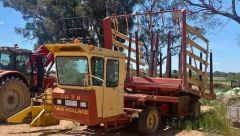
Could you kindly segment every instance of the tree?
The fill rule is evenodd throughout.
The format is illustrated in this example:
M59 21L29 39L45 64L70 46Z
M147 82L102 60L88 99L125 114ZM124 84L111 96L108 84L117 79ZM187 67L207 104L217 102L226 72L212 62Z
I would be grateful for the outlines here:
M152 53L151 52L150 46L152 42L154 35L152 34L157 33L159 33L161 41L159 42L160 48L159 47L159 52L163 51L164 49L167 45L167 33L171 31L174 31L172 25L169 25L173 23L172 22L169 17L164 18L165 15L162 14L162 16L160 15L148 17L147 16L139 18L139 22L137 19L135 22L136 25L140 26L141 31L139 33L141 41L145 42L144 43L144 54L146 59L145 59L148 65L150 65L150 57ZM144 0L138 2L135 8L137 9L136 12L154 12L159 11L162 9L173 9L173 7L171 4L172 2L167 0L163 0L159 1L155 0L156 1L148 0ZM177 54L178 54L178 50L179 46L173 46L172 49L172 54L173 56ZM164 56L162 63L166 58L166 56ZM164 23L168 25L163 25ZM141 21L141 25L140 23Z
M102 20L106 17L110 15L117 14L132 13L133 8L136 2L135 0L86 0L84 1L86 9L86 10L88 14L93 20L94 24L93 25L95 34L96 33L100 44L103 45L103 33ZM121 22L119 22L121 28L122 25L125 25Z
M228 0L228 2L221 0L182 0L184 1L180 0L178 2L178 4L182 5L188 9L193 14L197 14L202 13L206 15L220 15L235 21L236 22L240 24L240 17L238 13L237 12L239 11L240 5L239 6L240 1L238 0ZM227 6L229 7L226 7Z
M151 18L147 17L141 18L139 19L141 23L141 30L139 33L141 41L145 42L144 47L144 54L146 59L145 59L148 65L150 64L150 54L152 53L150 49L151 42L152 36L152 31L156 33L159 33L160 37L159 46L160 44L159 52L167 53L166 52L166 47L168 44L168 34L170 33L172 37L171 40L172 40L171 53L172 56L178 55L181 45L181 32L178 32L173 24L173 19L171 15L171 13L167 13L164 15L152 16ZM138 1L138 2L135 7L135 11L138 12L159 11L162 9L185 9L185 6L181 3L181 0L178 1L174 0L141 0L143 1ZM218 26L219 24L217 20L211 16L202 16L202 14L192 14L191 12L187 12L187 22L194 26L194 28L201 32L201 33L205 33L205 29L208 28L213 28L213 26ZM163 53L162 63L167 58L165 53L164 55ZM138 21L135 21L135 24L138 25ZM157 65L159 65L160 61L159 60ZM163 22L164 19L164 24Z
M126 12L131 14L132 8L134 4L134 0L125 1L125 0L76 0L16 0L0 0L3 3L4 7L9 7L15 9L23 14L23 18L26 22L25 28L15 28L16 32L22 35L26 38L31 40L33 39L37 39L37 44L41 44L51 42L57 42L61 37L62 33L60 29L59 19L63 18L81 16L86 16L92 19L91 22L94 29L93 31L97 36L96 40L102 45L102 19L109 15L115 13L117 14ZM92 36L95 37L94 33Z
M38 44L42 44L46 42L50 42L58 40L60 37L60 27L58 23L59 18L66 17L76 16L76 11L78 7L79 6L77 6L80 1L76 0L70 1L64 0L60 1L48 0L42 0L38 1L34 0L17 0L19 1L11 0L1 0L1 1L5 7L9 7L13 8L17 11L21 12L23 14L23 18L26 22L26 24L24 28L15 28L15 31L20 34L21 34L26 38L31 40L33 39L37 39Z

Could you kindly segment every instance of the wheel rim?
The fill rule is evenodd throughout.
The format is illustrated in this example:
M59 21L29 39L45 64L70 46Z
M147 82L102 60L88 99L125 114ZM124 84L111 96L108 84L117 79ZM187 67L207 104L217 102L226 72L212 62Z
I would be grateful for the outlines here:
M150 112L147 118L147 128L150 130L152 130L156 128L157 124L158 120L157 122L158 117L157 117L156 113L152 112Z
M20 97L16 90L8 90L4 95L4 102L3 104L5 109L9 111L15 110L19 105L20 103L19 104Z

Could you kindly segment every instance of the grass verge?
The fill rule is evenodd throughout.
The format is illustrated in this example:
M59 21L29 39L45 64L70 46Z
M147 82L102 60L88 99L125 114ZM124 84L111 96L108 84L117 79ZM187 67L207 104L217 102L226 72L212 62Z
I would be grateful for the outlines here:
M215 108L209 111L210 112L203 113L197 118L180 119L179 118L177 127L180 129L184 129L188 130L195 129L207 132L211 135L215 135L215 134L219 135L234 136L240 136L240 129L235 128L231 127L231 123L226 117L226 108L223 104L219 102L215 102Z

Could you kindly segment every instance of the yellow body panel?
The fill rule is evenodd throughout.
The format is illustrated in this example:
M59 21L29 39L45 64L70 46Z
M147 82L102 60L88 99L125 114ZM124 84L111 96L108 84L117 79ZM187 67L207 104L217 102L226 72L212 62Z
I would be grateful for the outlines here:
M125 59L113 58L119 60L119 78L119 82L117 87L106 87L106 85L104 85L104 89L103 106L103 118L114 116L118 115L123 113L124 103L123 96L124 98L124 82L126 73L125 66ZM105 72L106 70L106 60L105 62ZM114 59L112 58L105 58L108 59ZM106 78L106 73L105 75L105 80Z
M101 57L104 58L104 79L102 80L106 81L106 63L107 59L114 59L119 60L119 78L118 87L106 87L106 84L103 83L103 86L92 86L92 80L90 77L90 84L87 86L74 86L60 85L58 82L58 87L63 88L74 89L89 90L94 90L96 95L97 114L99 118L104 118L118 115L123 113L124 101L123 102L124 82L126 74L125 64L126 58L125 54L107 49L102 48L94 47L94 50L91 45L77 44L49 44L45 46L50 50L50 51L54 53L55 58L59 56L85 56L88 58L89 72L91 74L92 74L90 61L93 56Z
M102 113L103 106L102 102L103 104L103 90L104 92L103 86L95 86L94 85L93 90L95 90L96 95L96 99L97 111L98 118L102 118L103 116L103 111Z
M49 126L53 125L57 125L59 124L59 120L52 117L52 112L53 108L52 101L52 88L48 88L42 95L42 99L38 99L43 103L39 106L34 106L32 105L23 110L12 116L7 119L7 122L12 123L27 123L30 121L31 121L30 126L32 127ZM34 98L32 101L36 101Z

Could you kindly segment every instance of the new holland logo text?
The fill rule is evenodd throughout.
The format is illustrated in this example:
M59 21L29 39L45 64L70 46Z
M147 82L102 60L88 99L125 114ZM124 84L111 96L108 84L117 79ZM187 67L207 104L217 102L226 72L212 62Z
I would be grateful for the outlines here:
M75 113L79 114L88 115L88 110L84 109L71 108L67 107L54 106L54 109L58 111L65 112Z

